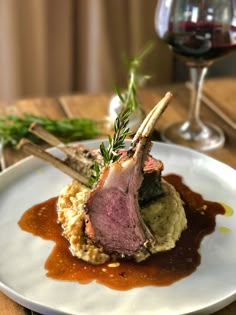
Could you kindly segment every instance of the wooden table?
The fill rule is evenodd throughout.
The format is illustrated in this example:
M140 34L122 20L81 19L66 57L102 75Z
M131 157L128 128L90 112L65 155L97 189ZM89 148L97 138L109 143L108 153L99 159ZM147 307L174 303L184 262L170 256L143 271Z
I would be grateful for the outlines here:
M111 95L106 94L96 95L88 95L81 94L77 95L64 96L56 98L43 98L23 100L19 100L10 104L0 103L0 116L9 113L21 114L22 112L26 112L38 115L42 115L58 119L65 117L89 117L98 120L104 119L107 114L107 106ZM178 85L164 86L153 89L144 90L140 92L140 98L144 111L147 112L155 105L168 90L172 91L174 95L174 99L158 124L157 129L161 129L170 122L180 120L186 117L190 94L189 90L185 84L176 84ZM234 122L236 122L236 78L224 78L217 80L209 80L205 86L205 96L211 101L215 102L218 109L222 110ZM204 104L202 104L201 114L204 119L217 124L223 129L226 137L226 142L223 148L208 152L207 154L229 165L236 169L236 130L234 126L230 125L221 117ZM1 315L17 314L21 315L26 314L24 308L8 298L2 293L0 293L0 311ZM7 148L5 151L6 164L8 166L25 157L24 153ZM236 301L235 302L214 314L216 315L232 315L236 314Z

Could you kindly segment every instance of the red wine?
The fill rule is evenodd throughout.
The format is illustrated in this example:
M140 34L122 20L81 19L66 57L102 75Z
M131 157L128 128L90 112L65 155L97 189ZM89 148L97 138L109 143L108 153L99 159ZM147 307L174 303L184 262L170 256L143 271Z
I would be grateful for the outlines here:
M207 22L202 22L195 23L189 22L180 22L177 24L170 23L169 28L165 35L163 39L168 43L176 54L184 59L188 63L201 63L206 64L210 63L216 59L221 57L227 54L236 48L236 27L235 27L214 22Z

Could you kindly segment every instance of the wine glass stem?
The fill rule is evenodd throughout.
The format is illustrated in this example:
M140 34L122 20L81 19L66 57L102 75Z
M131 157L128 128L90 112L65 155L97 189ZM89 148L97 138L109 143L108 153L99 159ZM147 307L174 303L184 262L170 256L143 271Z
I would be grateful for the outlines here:
M203 82L208 70L208 67L196 67L192 66L191 68L190 66L190 77L192 85L192 93L190 110L189 115L189 122L193 125L200 127L202 124L200 120L200 107L202 92Z

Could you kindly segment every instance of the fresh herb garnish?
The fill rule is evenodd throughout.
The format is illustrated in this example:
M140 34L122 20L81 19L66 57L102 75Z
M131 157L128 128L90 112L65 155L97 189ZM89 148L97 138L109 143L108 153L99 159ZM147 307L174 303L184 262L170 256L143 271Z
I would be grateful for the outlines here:
M109 134L108 136L108 140L109 144L107 148L103 141L100 145L100 152L103 158L103 162L101 166L95 161L94 165L93 166L93 172L90 178L90 185L92 185L97 182L100 173L102 168L109 164L114 162L118 160L121 154L117 153L117 150L125 147L124 141L129 132L128 123L129 123L130 109L125 109L119 113L115 121L114 126L114 134L112 138Z
M137 87L139 86L139 82L145 80L149 78L149 76L141 76L138 72L140 65L144 58L151 50L153 46L152 43L148 43L148 44L141 52L138 56L130 59L128 59L128 74L129 72L127 90L122 92L120 90L118 87L115 87L115 91L119 98L122 104L122 108L120 112L117 116L114 123L114 134L112 138L109 134L108 137L108 144L107 148L103 141L100 145L100 152L103 159L103 164L99 165L96 161L93 167L94 171L90 179L90 183L91 185L97 182L101 169L105 166L114 162L118 160L121 154L117 153L118 149L124 148L125 145L124 140L128 136L129 132L128 124L130 118L130 114L138 108L139 104L137 97Z
M150 52L153 48L153 43L151 42L150 41L140 53L139 55L133 58L129 58L129 57L126 58L126 62L128 70L128 81L127 88L125 91L121 92L119 88L116 85L114 89L120 100L123 106L123 108L125 111L128 107L130 111L131 112L135 111L139 106L139 103L137 97L137 90L141 83L142 83L150 78L150 76L146 75L142 75L138 72L141 64L143 60Z
M78 140L94 138L100 134L98 123L91 119L85 118L65 118L60 120L52 119L45 117L37 116L25 113L22 118L15 115L8 115L0 118L0 135L3 139L4 143L12 146L16 146L20 139L24 137L36 142L40 140L27 130L32 122L36 122L43 126L47 130L65 142L69 142Z
M124 141L129 132L129 128L127 127L129 120L130 113L130 109L125 109L125 110L121 112L118 116L115 121L114 128L114 134L112 138L110 135L108 137L109 145L107 148L103 142L102 142L100 146L100 150L103 157L104 166L110 163L114 162L118 160L120 156L121 155L117 153L117 150L124 147Z

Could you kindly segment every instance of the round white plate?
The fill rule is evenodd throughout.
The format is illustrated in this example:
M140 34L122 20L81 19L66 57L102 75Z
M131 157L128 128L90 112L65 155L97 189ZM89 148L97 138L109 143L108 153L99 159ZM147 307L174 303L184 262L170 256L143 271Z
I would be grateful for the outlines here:
M163 161L165 166L164 174L173 173L183 176L185 183L194 190L202 194L205 199L225 203L234 209L234 214L230 217L217 215L216 231L203 239L200 250L202 259L200 265L193 274L169 286L163 287L154 287L150 286L123 291L116 291L94 282L86 285L82 285L76 282L54 280L45 276L44 264L54 244L50 241L46 241L21 230L17 223L24 212L33 205L58 195L60 191L71 179L57 170L33 157L28 158L11 167L0 175L0 289L12 299L25 306L43 314L118 315L118 314L151 315L209 314L221 308L235 300L236 292L236 170L203 154L177 146L158 143L154 143L152 154ZM98 141L83 142L90 147L98 148ZM231 232L223 234L219 231L220 226L228 227ZM61 155L57 150L53 149L54 153Z

